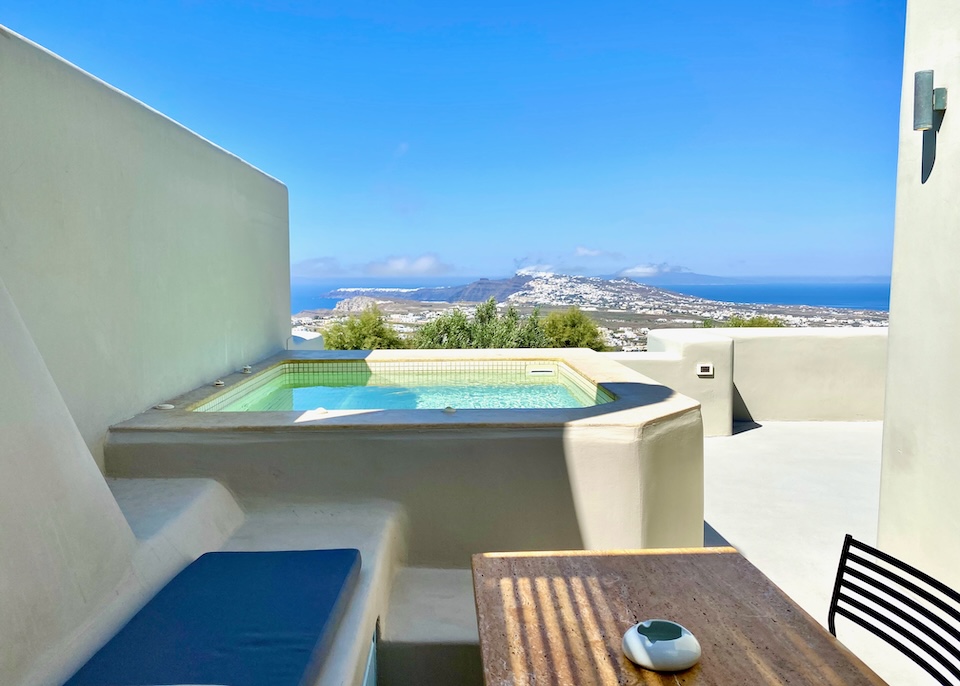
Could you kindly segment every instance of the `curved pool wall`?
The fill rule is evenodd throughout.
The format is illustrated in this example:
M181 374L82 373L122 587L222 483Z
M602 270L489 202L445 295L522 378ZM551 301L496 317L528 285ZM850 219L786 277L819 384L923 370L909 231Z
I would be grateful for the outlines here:
M211 477L223 483L242 503L277 498L307 502L349 500L392 501L402 504L407 516L409 565L466 568L472 553L483 551L643 548L701 546L703 525L703 432L699 404L592 350L543 350L343 351L286 352L253 366L254 374L289 360L366 360L373 362L548 360L564 364L614 397L612 402L585 408L485 410L357 410L286 412L194 412L190 409L252 378L239 373L224 379L224 388L206 386L171 400L173 410L151 410L110 428L105 448L107 474L117 477Z

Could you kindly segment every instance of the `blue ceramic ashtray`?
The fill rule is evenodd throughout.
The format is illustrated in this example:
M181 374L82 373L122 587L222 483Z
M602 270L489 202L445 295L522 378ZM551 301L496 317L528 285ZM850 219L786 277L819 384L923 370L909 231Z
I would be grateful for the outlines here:
M700 644L690 631L679 624L668 620L653 619L641 622L628 629L623 638L622 647L627 658L644 668L656 671L669 672L685 670L697 663L701 656Z

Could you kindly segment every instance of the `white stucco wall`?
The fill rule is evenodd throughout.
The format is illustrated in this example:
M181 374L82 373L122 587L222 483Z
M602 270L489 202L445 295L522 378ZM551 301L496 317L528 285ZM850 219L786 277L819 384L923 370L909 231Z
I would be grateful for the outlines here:
M879 420L883 417L887 330L883 328L724 328L720 329L666 329L649 332L647 353L606 353L609 357L701 403L705 436L730 435L733 421L862 421ZM696 375L699 363L713 363L714 377L703 378Z
M0 669L0 682L5 684L40 683L29 678L45 662L69 658L49 651L71 644L77 632L101 610L124 580L134 552L135 538L82 440L9 295L0 280L0 475Z
M287 193L285 186L156 112L0 26L0 272L87 445L101 464L101 445L107 427L156 403L282 349L290 334Z
M215 482L189 479L116 481L108 488L4 285L0 279L0 459L0 682L5 686L29 686L62 683L120 628L157 589L201 553L219 548L245 517L226 490ZM124 517L132 515L132 527Z
M734 375L733 419L738 420L770 421L781 420L806 421L868 421L881 419L883 415L887 336L886 328L744 328L723 330L722 334L734 340Z
M956 588L960 587L960 500L956 495L960 477L960 399L960 365L956 364L960 343L960 132L960 4L953 0L908 0L904 70L901 107L888 374L884 434L878 545ZM935 85L948 87L948 108L937 135L912 131L913 73L929 69L935 70ZM936 153L932 169L923 163L924 146L930 154L934 140ZM930 170L924 182L924 165Z
M700 402L705 436L730 435L732 431L733 345L728 337L701 330L689 329L664 329L650 332L648 336L648 352L642 353L629 352L607 353L615 360L679 392ZM700 364L713 364L713 376L699 376L697 372Z
M645 375L682 394L700 401L704 434L708 436L730 435L732 431L733 347L731 338L698 329L664 329L649 332L646 352L617 352L605 354L626 366ZM698 376L698 364L713 364L714 372L712 376Z

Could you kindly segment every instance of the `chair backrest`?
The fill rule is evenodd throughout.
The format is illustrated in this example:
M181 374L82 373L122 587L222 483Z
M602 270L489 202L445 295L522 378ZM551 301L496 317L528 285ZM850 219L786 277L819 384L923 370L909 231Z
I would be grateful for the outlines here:
M828 615L828 629L836 637L835 616L840 615L849 619L897 648L937 679L940 684L960 684L960 594L917 569L877 549L858 541L848 534L845 538Z

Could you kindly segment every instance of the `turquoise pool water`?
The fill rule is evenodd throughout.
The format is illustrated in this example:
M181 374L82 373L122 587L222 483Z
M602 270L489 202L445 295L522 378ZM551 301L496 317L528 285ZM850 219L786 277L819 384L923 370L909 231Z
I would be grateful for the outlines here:
M499 384L495 385L426 385L405 387L372 385L345 387L320 386L276 388L245 408L236 408L247 411L310 410L320 407L330 410L343 409L443 409L450 406L459 409L545 408L571 408L587 406L561 384L544 385ZM224 411L232 411L229 405Z
M529 409L580 408L611 401L612 397L562 364L521 362L488 364L426 365L380 364L357 361L329 363L289 363L267 371L197 407L196 411L234 412L331 410L420 409Z

